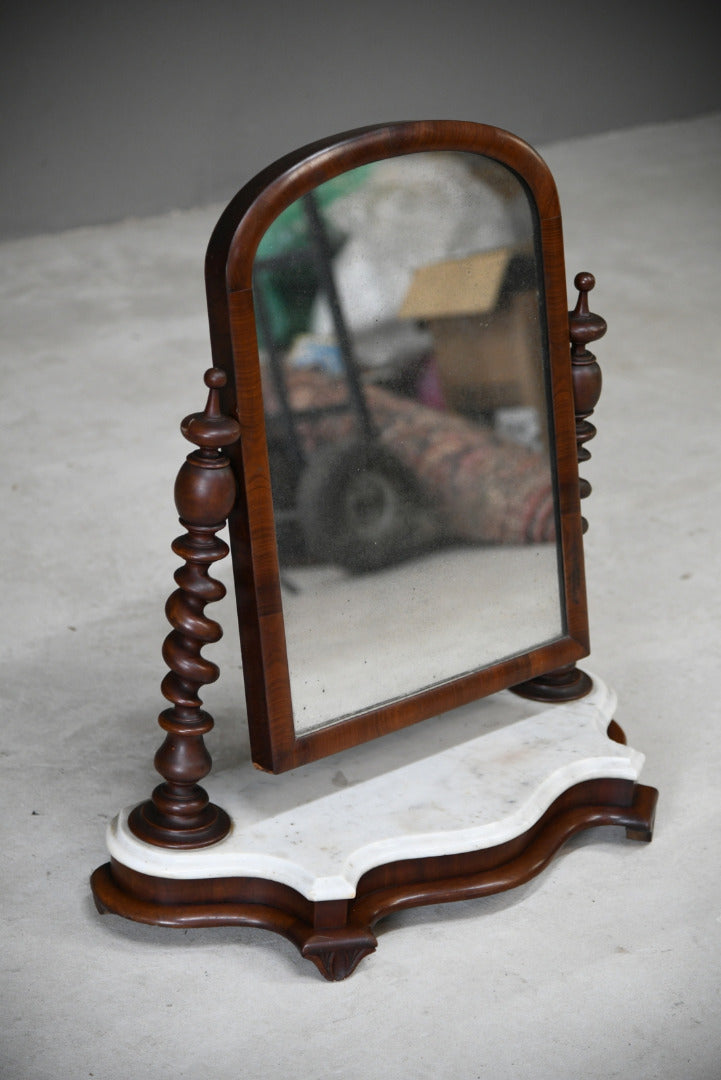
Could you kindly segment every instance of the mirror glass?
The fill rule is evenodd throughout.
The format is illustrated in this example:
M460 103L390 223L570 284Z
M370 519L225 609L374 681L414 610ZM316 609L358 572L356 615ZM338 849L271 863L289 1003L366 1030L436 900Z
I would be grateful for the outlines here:
M264 235L255 260L253 290L261 359L267 435L295 731L299 736L558 639L565 631L556 537L556 507L542 285L534 213L524 187L509 169L482 155L446 151L418 153L362 166L329 181L287 208Z

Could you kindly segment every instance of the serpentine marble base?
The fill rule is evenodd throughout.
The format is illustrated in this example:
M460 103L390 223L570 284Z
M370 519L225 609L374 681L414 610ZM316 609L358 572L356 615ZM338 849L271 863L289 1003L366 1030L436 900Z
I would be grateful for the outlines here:
M285 935L330 980L344 979L377 944L372 928L383 917L402 908L480 897L519 885L541 871L565 840L584 828L620 824L630 839L651 840L657 791L637 783L644 756L625 745L624 735L612 719L616 696L594 676L592 692L583 699L550 707L390 770L382 770L314 799L313 783L298 786L295 800L282 794L285 780L250 772L246 780L235 771L217 775L207 786L212 800L229 812L233 825L229 835L213 846L193 851L163 849L138 840L129 830L127 809L112 822L107 835L111 861L94 872L91 885L98 910L142 922L180 927L226 925L258 926Z

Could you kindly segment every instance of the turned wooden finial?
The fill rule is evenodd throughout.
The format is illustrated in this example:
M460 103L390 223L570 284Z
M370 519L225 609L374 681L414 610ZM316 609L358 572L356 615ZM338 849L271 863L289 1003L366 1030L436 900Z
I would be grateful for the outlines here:
M585 444L595 436L596 428L588 419L598 403L602 386L602 374L595 357L587 348L588 343L599 339L606 333L607 325L603 318L589 311L587 294L595 287L595 278L590 272L579 272L573 281L579 295L575 308L569 315L569 333L571 344L571 357L576 429L577 454L579 463L589 460L591 455ZM590 483L584 478L579 478L580 498L586 498L592 491ZM586 519L582 518L583 532L589 527Z
M162 694L173 704L158 717L167 737L155 756L155 767L165 781L155 789L150 800L135 808L129 819L130 828L141 840L161 846L175 848L203 847L221 840L229 831L230 821L225 811L210 803L206 791L197 783L209 773L212 763L203 738L213 727L213 718L201 708L200 687L217 679L220 669L200 654L204 645L218 641L223 634L220 625L203 614L207 603L221 599L227 591L222 583L208 575L210 565L228 554L228 546L216 537L232 508L237 491L229 460L220 449L236 441L240 433L238 422L220 412L219 393L227 379L219 368L210 368L204 375L209 392L205 410L184 418L180 430L198 449L189 454L179 473L175 484L175 500L181 523L188 531L172 543L172 550L186 561L174 574L178 587L166 603L166 615L173 628L163 644L163 657L170 668L161 685Z
M236 420L221 414L219 392L226 384L228 378L220 368L212 367L205 372L204 381L209 390L206 406L203 412L189 415L181 422L181 431L185 438L197 446L218 450L222 446L230 445L239 439L240 429Z

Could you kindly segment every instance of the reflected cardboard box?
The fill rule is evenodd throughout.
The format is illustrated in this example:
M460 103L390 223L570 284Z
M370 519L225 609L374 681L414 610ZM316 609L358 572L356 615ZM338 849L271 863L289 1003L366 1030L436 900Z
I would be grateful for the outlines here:
M528 275L518 270L528 262L515 248L505 247L453 260L448 260L419 268L415 273L399 313L400 317L423 321L432 334L438 374L447 406L469 414L486 414L500 408L524 406L540 409L543 401L541 346L537 292L528 283Z

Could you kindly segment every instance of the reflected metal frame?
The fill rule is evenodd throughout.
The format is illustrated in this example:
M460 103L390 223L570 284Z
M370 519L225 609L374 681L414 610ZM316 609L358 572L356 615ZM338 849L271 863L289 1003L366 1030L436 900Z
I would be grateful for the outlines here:
M225 372L228 380L222 394L223 412L236 418L242 431L239 442L226 450L237 478L238 496L229 523L252 758L257 767L278 774L540 676L588 655L589 642L567 300L560 208L555 183L546 163L527 143L502 129L480 124L440 120L383 124L343 133L301 148L267 167L240 190L219 219L208 246L205 271L213 364ZM320 184L363 164L425 151L455 151L485 155L511 170L527 192L536 222L536 252L542 280L550 398L549 440L556 481L560 591L564 632L557 639L393 701L351 715L298 736L294 724L270 478L252 281L255 253L265 231L285 208Z

